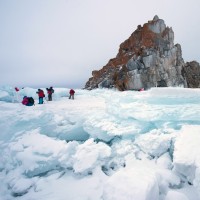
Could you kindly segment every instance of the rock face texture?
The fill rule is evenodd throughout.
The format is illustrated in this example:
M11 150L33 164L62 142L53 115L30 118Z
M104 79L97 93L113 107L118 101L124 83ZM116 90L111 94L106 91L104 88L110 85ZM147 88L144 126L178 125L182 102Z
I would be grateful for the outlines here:
M183 67L182 73L183 77L185 77L187 84L188 87L191 88L200 88L200 66L198 62L194 61L190 62L187 62Z
M141 88L147 89L153 87L159 87L178 86L187 87L199 85L198 81L194 81L194 78L192 84L189 83L192 77L185 75L190 71L195 74L200 71L199 65L192 62L185 65L182 55L181 46L178 44L174 45L174 33L172 29L166 26L164 21L156 16L152 20L142 26L138 25L137 29L132 33L130 37L121 44L117 56L109 61L103 68L98 71L92 71L92 77L88 81L85 86L86 89L92 89L102 87L110 88L115 87L122 91L125 90L137 90ZM193 70L189 69L192 67Z

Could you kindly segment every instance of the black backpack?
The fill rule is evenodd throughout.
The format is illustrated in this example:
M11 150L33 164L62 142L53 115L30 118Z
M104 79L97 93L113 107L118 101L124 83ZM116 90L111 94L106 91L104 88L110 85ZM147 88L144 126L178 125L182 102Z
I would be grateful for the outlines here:
M29 103L34 104L34 99L32 97L28 97L28 99Z

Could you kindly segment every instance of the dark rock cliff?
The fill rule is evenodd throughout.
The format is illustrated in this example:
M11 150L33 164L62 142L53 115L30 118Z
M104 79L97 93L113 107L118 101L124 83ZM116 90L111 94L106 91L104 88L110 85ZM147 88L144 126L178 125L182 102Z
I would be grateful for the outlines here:
M174 45L174 33L172 29L166 26L164 21L156 16L152 20L142 26L140 24L136 30L132 33L130 37L121 44L117 56L109 61L103 68L92 72L92 77L88 81L85 86L86 89L92 89L102 87L110 88L115 87L121 90L137 90L141 88L161 87L176 86L188 87L199 85L196 83L189 84L191 77L186 75L190 70L189 69L191 65L185 65L182 55L181 46L178 44ZM199 68L197 69L199 74ZM195 73L195 69L192 73Z
M186 80L187 86L190 88L200 88L200 66L198 62L194 61L190 62L188 62L183 66L182 73L183 76Z

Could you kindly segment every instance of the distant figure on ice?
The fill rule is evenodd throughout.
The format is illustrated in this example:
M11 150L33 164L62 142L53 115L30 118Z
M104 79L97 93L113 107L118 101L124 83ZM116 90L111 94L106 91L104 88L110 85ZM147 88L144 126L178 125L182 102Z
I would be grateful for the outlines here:
M15 87L15 91L18 92L19 90L19 88Z
M142 91L144 91L144 88L140 88L142 89L137 90L141 92Z
M75 91L72 89L70 89L69 94L70 94L69 99L72 99L70 98L74 99L74 97Z
M20 102L19 97L19 93L17 93L21 90L17 87L13 88L15 89L15 93L13 90L13 100L11 101L16 102Z
M40 89L37 90L39 91L35 92L38 94L39 100L39 104L43 104L44 100L43 102L43 98L45 97L44 91Z
M24 96L22 102L23 105L28 106L33 106L34 104L34 99L31 97Z
M48 101L52 101L52 95L54 92L54 91L53 87L49 87L51 88L46 88L48 95Z

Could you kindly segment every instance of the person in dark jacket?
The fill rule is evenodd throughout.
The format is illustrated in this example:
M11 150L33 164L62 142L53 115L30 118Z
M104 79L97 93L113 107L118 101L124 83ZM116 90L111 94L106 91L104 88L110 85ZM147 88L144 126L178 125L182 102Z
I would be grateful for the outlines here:
M44 103L43 99L45 96L44 91L40 89L37 90L39 91L35 92L38 94L39 100L39 104L43 104Z
M52 95L54 92L54 91L53 87L49 87L51 88L46 88L48 95L48 101L52 101Z
M72 89L70 89L69 94L70 94L69 99L71 99L71 97L74 101L74 97L75 91Z

